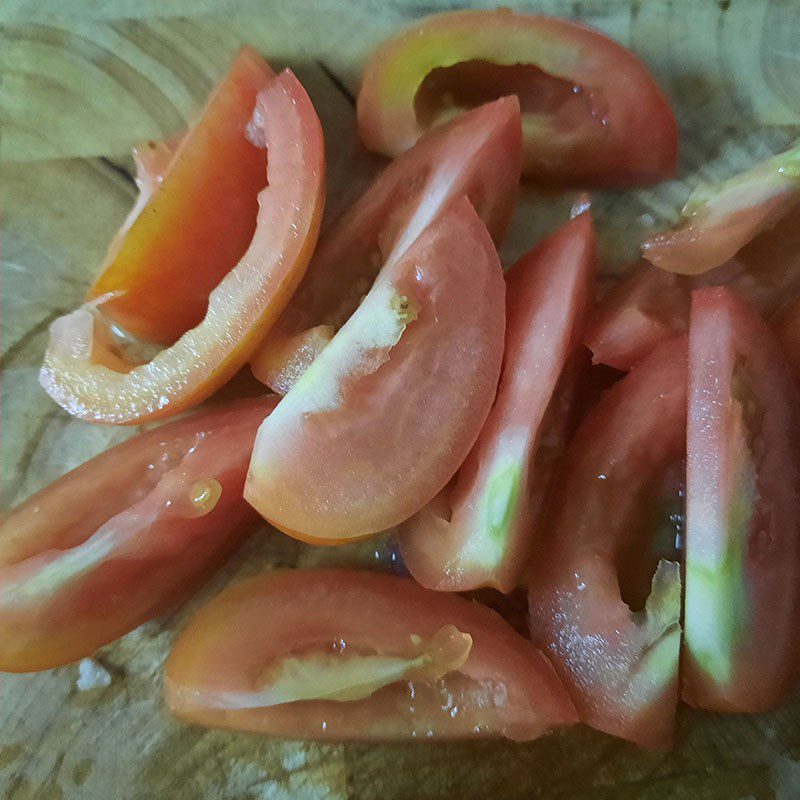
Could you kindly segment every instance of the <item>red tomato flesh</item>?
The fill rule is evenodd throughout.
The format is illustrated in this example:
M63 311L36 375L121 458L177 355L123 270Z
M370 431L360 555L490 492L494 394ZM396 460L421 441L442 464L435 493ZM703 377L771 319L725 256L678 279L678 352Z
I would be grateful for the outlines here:
M302 277L316 242L324 199L324 148L320 123L306 92L290 71L284 71L251 100L252 134L262 138L268 150L252 148L261 155L261 186L268 179L268 186L252 200L258 211L253 239L238 263L228 262L229 271L208 296L207 310L201 322L150 359L135 357L104 315L106 302L89 302L53 323L39 380L48 393L71 414L90 421L128 424L169 416L201 402L231 378L247 360L286 305ZM108 280L119 278L119 286L104 285L104 291L128 291L127 278L139 280L159 295L159 303L182 304L182 292L159 289L157 248L179 234L160 226L178 224L170 215L150 214L151 209L198 202L201 212L209 198L206 191L199 201L194 193L196 173L179 168L192 146L201 147L203 163L215 161L214 141L204 137L196 140L202 124L181 144L162 184L131 228L129 236L147 221L149 249L143 248L137 261L125 262L138 271L131 276L126 270L110 268ZM202 212L195 216L182 208L181 237L206 223ZM180 274L182 283L194 285L194 273L187 283L184 263ZM245 132L237 128L239 136L245 141ZM180 187L172 185L182 175ZM216 109L213 101L206 113Z
M300 378L258 432L244 496L267 520L289 535L319 543L335 544L379 532L402 522L431 500L449 481L473 446L492 404L500 371L505 327L505 285L497 254L488 232L467 199L462 198L445 210L399 258L388 263L355 313Z
M195 126L178 145L158 143L135 150L142 196L111 248L105 264L87 296L89 301L111 294L102 304L103 314L131 336L169 346L186 331L200 323L206 312L209 294L244 254L255 233L259 193L266 183L264 150L250 142L246 134L258 94L275 78L271 68L250 48L244 48L237 56L229 72L215 90Z
M0 521L0 671L25 672L51 668L84 657L187 597L258 521L242 495L249 453L257 427L278 399L270 396L204 411L132 438L82 465L26 501Z
M454 199L466 194L496 242L501 240L514 209L520 173L521 149L521 129L518 103L515 98L505 98L480 108L426 135L414 148L389 165L366 192L328 228L323 235L304 279L279 321L251 361L255 374L274 390L285 394L321 348L308 347L309 342L318 339L308 330L323 326L341 327L368 292L383 264L398 260L431 221Z
M728 289L707 289L693 292L690 336L685 625L683 698L697 707L721 711L764 711L783 698L796 677L798 601L800 597L800 448L800 404L791 371L767 326L746 302Z
M681 600L679 564L659 558L650 549L661 528L672 520L666 510L654 524L653 508L675 500L676 487L663 482L674 474L685 452L686 389L686 339L680 337L665 343L604 394L596 408L583 421L563 458L534 555L529 594L532 641L548 655L577 707L581 720L596 728L647 746L666 746L672 739L677 703ZM655 569L651 591L647 584Z
M453 739L498 736L527 741L576 720L574 708L545 657L492 610L457 595L431 592L406 579L383 574L341 570L289 570L269 573L231 587L201 610L179 640L167 664L167 699L172 711L188 721L204 725L307 739L350 740L382 740L423 738Z
M591 216L585 212L566 225L515 264L507 274L506 340L503 367L495 403L477 441L457 475L454 486L401 526L400 540L405 563L412 575L423 585L437 590L462 591L488 586L508 592L517 586L535 538L536 495L541 495L548 476L535 463L548 411L566 362L579 343L585 312L590 300L596 260L596 244Z
M445 13L428 17L378 47L368 62L358 100L359 131L367 148L393 157L409 149L429 128L499 96L517 95L523 114L524 172L537 181L560 185L630 186L654 183L675 174L679 130L670 106L643 64L632 53L596 30L563 19L499 9Z

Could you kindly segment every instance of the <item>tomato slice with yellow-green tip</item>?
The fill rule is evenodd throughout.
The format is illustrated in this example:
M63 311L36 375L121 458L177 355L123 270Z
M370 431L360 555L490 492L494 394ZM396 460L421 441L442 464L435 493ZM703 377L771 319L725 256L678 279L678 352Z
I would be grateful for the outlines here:
M686 554L685 633L682 680L684 700L697 707L720 711L764 711L779 703L797 679L797 616L800 600L800 402L797 386L781 349L765 323L743 299L726 288L700 290L693 293L690 332Z
M259 521L242 496L250 449L259 424L278 399L273 396L208 409L134 437L78 467L6 514L0 522L0 671L27 672L51 668L82 658L187 598Z
M636 186L654 183L672 176L677 165L678 127L669 103L641 61L632 53L598 31L572 21L502 9L445 12L421 20L379 46L368 60L358 100L358 129L367 148L393 157L409 149L426 131L474 107L510 94L519 97L523 123L524 172L537 182L560 185Z
M333 544L378 533L402 522L431 500L450 480L474 444L494 400L502 360L505 325L505 285L498 256L487 229L464 196L447 207L397 259L386 264L365 299L264 422L255 441L244 497L272 524L292 536L318 543Z
M517 587L531 551L535 549L538 506L549 484L550 472L539 458L547 448L548 417L565 365L580 345L585 313L591 300L596 258L595 237L591 215L587 212L572 220L517 262L506 275L506 340L500 381L495 402L475 446L460 469L453 485L401 526L400 539L404 560L411 574L423 585L439 590L462 591L488 586L508 592Z
M167 700L171 710L185 720L202 725L297 738L339 741L354 740L454 739L499 736L526 741L576 721L574 707L543 654L490 609L459 596L426 590L411 580L385 574L334 569L273 571L232 586L200 611L178 641L168 661L166 675Z
M53 323L40 378L47 393L71 414L90 421L129 424L173 415L202 401L233 376L247 360L286 305L302 277L316 242L324 199L324 150L320 122L304 89L289 70L274 78L266 64L248 49L238 56L230 75L217 90L196 127L188 133L172 156L145 165L145 173L163 177L115 247L106 270L92 290L92 300ZM153 342L144 342L143 335L167 345L153 354Z

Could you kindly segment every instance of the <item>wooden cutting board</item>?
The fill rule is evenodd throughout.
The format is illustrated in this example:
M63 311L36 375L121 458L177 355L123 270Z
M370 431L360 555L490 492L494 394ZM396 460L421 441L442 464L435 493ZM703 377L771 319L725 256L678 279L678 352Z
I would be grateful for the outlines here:
M2 237L2 493L7 508L82 461L135 432L75 422L57 408L36 384L48 323L77 303L134 196L129 147L136 140L172 134L182 129L240 44L252 43L277 67L290 64L307 87L323 121L329 149L330 212L334 212L363 187L380 162L361 151L354 130L353 102L364 57L378 41L413 18L450 5L436 0L0 0L3 228ZM161 686L162 664L189 611L149 623L100 653L92 664L107 685L86 689L75 666L31 676L0 675L0 796L8 800L179 798L372 798L379 800L434 798L539 798L574 800L798 800L800 795L800 703L760 717L727 717L681 711L678 748L667 754L651 754L583 728L525 745L497 742L368 746L316 745L201 730L178 724L164 710ZM643 232L673 217L696 180L723 177L787 145L800 129L800 2L796 0L574 0L542 0L518 6L588 20L645 58L675 105L682 131L681 179L648 192L595 195L595 212L602 231L603 270L610 275L624 267ZM319 553L265 529L213 580L191 607L208 598L235 575L276 564L353 563L379 567L386 562L387 542ZM544 198L526 190L502 256L507 262L564 219L572 197Z

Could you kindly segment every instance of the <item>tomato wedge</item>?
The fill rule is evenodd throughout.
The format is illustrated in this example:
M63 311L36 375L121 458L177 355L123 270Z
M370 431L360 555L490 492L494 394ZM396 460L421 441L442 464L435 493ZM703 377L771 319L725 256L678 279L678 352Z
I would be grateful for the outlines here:
M257 95L251 135L263 135L269 154L269 170L265 177L266 155L261 150L260 184L268 177L270 183L258 196L258 218L254 237L241 259L210 293L204 320L145 363L126 352L105 315L105 301L92 301L53 323L40 379L47 392L70 413L86 420L126 424L172 415L201 401L229 379L244 364L264 334L284 308L304 272L316 240L324 198L324 152L321 126L308 96L292 73L286 70ZM155 219L150 209L196 202L195 157L213 161L216 142L200 136L205 119L180 146L162 184L132 226L129 235L146 224L146 237L156 247L162 241L159 225L187 225L188 212ZM156 253L135 246L145 285L153 287ZM108 270L109 282L115 274L120 280L117 290L127 292L130 273L116 260ZM187 286L195 281L195 264L185 262L181 279ZM206 113L217 109L216 95ZM173 233L166 232L164 242L173 242ZM173 297L171 289L159 297ZM201 228L207 220L200 211ZM114 288L106 281L104 292ZM180 235L192 235L193 227ZM178 305L183 295L176 290Z
M578 216L517 262L507 274L506 345L497 398L475 445L459 471L453 490L435 499L402 526L400 539L404 560L411 574L424 586L438 590L463 591L488 586L508 592L516 588L535 537L536 495L541 495L548 476L535 462L544 430L547 413L566 363L578 343L592 288L596 258L595 234L589 212Z
M663 344L606 393L584 421L568 447L555 481L546 524L542 526L533 562L529 596L532 641L548 655L576 705L580 719L593 727L647 746L665 746L672 740L677 702L680 643L681 584L679 564L659 557L658 539L664 530L671 532L673 556L675 532L667 506L677 502L680 463L685 451L686 387L686 338L678 337Z
M784 696L796 677L796 625L800 596L800 403L788 364L764 322L746 302L727 289L707 289L693 293L690 335L690 384L688 438L684 698L693 705L711 710L756 712L771 708Z
M378 47L368 62L358 100L358 122L361 136L367 148L393 157L411 147L426 130L466 110L503 95L518 95L523 115L524 172L537 181L561 185L633 186L654 183L674 175L677 161L678 129L671 107L643 64L629 51L596 30L562 19L502 9L437 14L422 20Z
M402 522L433 498L453 476L473 445L492 405L501 366L505 325L505 287L498 257L488 232L467 199L462 197L445 210L397 260L387 263L366 298L260 428L255 444L244 496L269 522L290 535L318 543L334 544L379 532Z
M435 217L451 200L466 194L497 243L502 238L514 209L520 173L521 153L521 132L519 105L515 98L506 98L484 106L426 135L413 149L390 164L364 194L323 235L302 284L251 363L255 374L274 390L285 393L326 343L315 333L330 325L336 330L349 318L373 283L382 265L397 260Z
M770 320L770 327L783 348L783 352L794 372L796 381L800 383L800 295L786 302Z
M676 229L654 235L642 244L643 256L656 266L666 271L689 275L701 274L726 263L761 232L771 228L800 202L800 145L790 151L777 155L716 187L700 187L693 192L682 211L683 220Z
M75 469L9 513L0 523L0 671L25 672L51 668L84 657L182 600L221 562L259 519L241 497L249 454L256 428L277 402L274 396L206 410L128 440Z
M492 610L457 595L430 592L408 579L376 573L341 570L290 570L271 572L233 586L202 609L179 640L167 664L166 687L170 709L190 723L307 739L350 740L383 740L421 738L467 738L499 736L526 741L576 721L574 708L544 656Z

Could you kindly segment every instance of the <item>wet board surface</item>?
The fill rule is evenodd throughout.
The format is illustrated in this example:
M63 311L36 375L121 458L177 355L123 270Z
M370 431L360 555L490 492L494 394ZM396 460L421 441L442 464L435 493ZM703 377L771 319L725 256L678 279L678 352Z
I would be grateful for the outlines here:
M275 67L293 67L315 101L329 144L329 218L362 188L382 162L361 152L355 133L353 102L364 57L378 41L405 23L448 3L368 0L227 0L1 0L0 177L2 184L2 501L7 508L86 459L135 432L73 421L47 398L36 382L49 322L79 303L114 231L134 198L130 144L181 131L241 43L254 44ZM161 686L163 661L189 612L235 576L276 565L327 563L386 564L388 548L385 541L320 553L264 528L209 584L188 607L146 625L99 653L96 660L111 684L82 691L76 665L31 676L0 675L0 797L10 800L177 798L342 798L386 800L433 798L544 798L551 800L791 800L800 798L800 703L760 717L724 717L681 710L678 748L667 754L648 753L584 728L523 745L500 742L366 746L304 744L186 727L165 713ZM795 0L585 0L578 2L543 1L516 5L586 20L628 45L647 61L676 108L683 136L680 179L655 189L623 195L594 195L605 273L623 270L644 231L674 217L696 180L722 178L785 146L800 133L800 4ZM526 189L502 255L506 264L566 218L573 196L544 198Z

